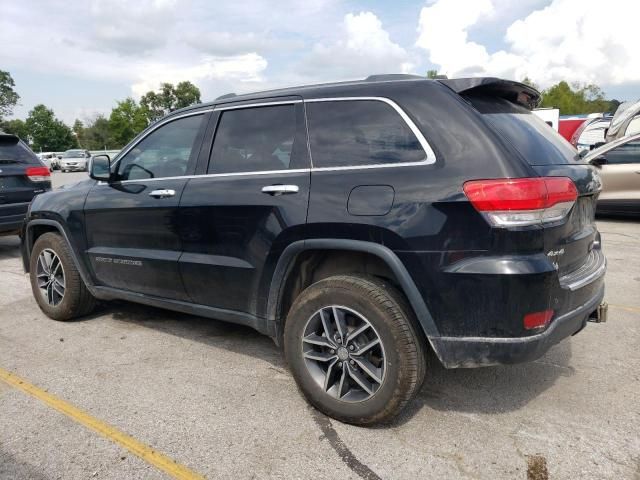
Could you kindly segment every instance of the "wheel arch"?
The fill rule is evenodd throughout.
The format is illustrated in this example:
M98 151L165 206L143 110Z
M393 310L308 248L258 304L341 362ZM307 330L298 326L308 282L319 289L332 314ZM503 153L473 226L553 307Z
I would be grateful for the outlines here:
M438 330L426 304L412 278L404 265L394 252L384 245L366 241L343 239L310 239L294 242L287 247L279 258L273 274L268 296L266 312L267 322L271 324L269 330L275 333L276 341L279 342L287 311L283 310L287 293L287 286L296 272L296 268L302 255L306 252L315 251L336 251L359 254L365 254L376 258L393 274L393 278L399 289L406 297L427 340L433 345L430 339L439 336Z
M89 290L92 291L93 284L90 276L85 264L80 259L66 231L63 226L59 221L51 219L35 219L29 221L25 226L24 235L22 241L23 264L26 272L28 273L29 269L31 252L37 238L46 233L51 232L60 234L69 247L69 250L73 261L83 281Z

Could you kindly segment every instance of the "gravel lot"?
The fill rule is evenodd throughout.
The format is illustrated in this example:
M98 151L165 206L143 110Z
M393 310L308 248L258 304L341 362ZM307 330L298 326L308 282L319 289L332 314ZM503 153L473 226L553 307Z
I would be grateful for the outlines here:
M433 364L420 396L392 426L368 429L349 426L330 420L308 407L299 393L273 341L243 327L121 302L108 305L91 317L70 323L57 323L42 315L32 298L27 276L22 273L17 237L0 237L0 369L7 370L138 439L208 478L349 478L640 479L640 221L600 220L599 224L609 262L606 299L610 304L608 324L590 324L582 333L559 344L538 361L518 366L449 371ZM71 420L38 400L0 381L0 478L59 479L141 479L166 478L165 474L116 444ZM54 173L54 184L83 179L86 173Z

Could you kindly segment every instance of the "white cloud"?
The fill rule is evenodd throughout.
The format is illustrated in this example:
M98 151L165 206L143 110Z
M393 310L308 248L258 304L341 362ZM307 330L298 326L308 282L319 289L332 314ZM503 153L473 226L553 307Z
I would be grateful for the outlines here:
M348 13L344 18L340 38L330 44L317 43L310 54L303 63L300 69L303 73L321 78L356 78L378 73L393 73L411 70L413 66L406 50L391 40L387 31L383 29L382 24L376 15L371 12L362 12L357 14Z
M181 10L185 5L177 0L138 0L134 1L126 0L92 0L89 4L89 15L88 19L90 28L89 38L91 46L99 50L116 52L121 55L132 56L143 54L162 48L170 37L169 32L175 24ZM70 39L77 40L73 32L67 32Z
M468 32L471 27L497 15L498 10L491 0L468 2L461 0L439 0L434 4L421 10L416 45L428 52L430 60L449 76L474 75L491 75L519 79L529 76L544 86L563 80L609 84L640 81L640 49L636 48L637 38L637 15L640 9L625 0L609 0L606 4L599 0L553 0L549 6L535 11L509 25L504 39L509 48L490 53L484 46L469 40Z
M292 40L286 40L277 38L272 35L252 32L229 32L207 31L201 31L185 34L185 43L194 49L210 55L222 56L227 55L234 55L257 52L261 53L268 52L272 52L278 50L289 50L302 47L304 42Z
M221 80L243 82L257 82L261 80L261 75L267 66L267 60L255 53L226 57L206 57L193 66L189 66L173 64L151 63L140 66L136 74L138 78L132 86L132 92L136 97L140 97L150 90L156 90L162 82L176 83L188 80L198 85L213 80Z

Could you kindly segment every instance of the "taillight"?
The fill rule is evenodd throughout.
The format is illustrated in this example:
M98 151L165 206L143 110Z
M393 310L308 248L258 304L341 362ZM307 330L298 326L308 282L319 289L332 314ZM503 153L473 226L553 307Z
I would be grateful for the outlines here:
M528 330L543 328L547 326L553 316L553 310L547 310L543 311L530 313L524 316L523 323L525 329Z
M50 180L50 172L48 167L28 167L25 172L25 173L29 179L34 182L41 182L45 181Z
M572 208L578 196L577 190L572 180L566 177L541 177L537 178L496 179L467 181L463 186L464 193L476 209L483 214L492 225L502 227L535 225L562 220Z

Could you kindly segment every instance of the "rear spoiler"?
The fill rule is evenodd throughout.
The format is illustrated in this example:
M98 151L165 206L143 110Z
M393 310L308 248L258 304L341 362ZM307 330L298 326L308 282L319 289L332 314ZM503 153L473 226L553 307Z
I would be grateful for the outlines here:
M444 79L437 80L457 93L461 95L482 95L499 97L523 106L529 109L535 108L540 102L542 97L539 91L532 87L523 83L501 79L493 77L476 77L474 78Z
M19 142L19 138L16 135L10 134L0 131L0 142L12 144L16 144Z

